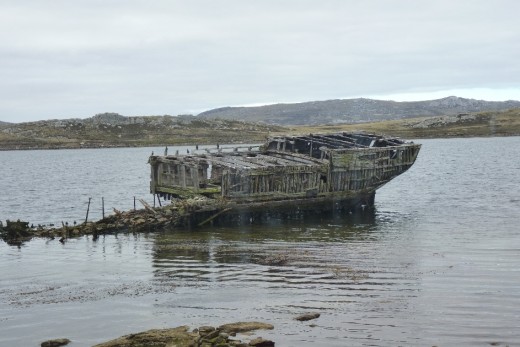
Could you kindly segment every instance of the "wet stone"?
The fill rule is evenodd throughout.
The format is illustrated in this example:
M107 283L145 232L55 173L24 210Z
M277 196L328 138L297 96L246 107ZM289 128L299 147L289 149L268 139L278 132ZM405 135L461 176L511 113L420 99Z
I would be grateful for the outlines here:
M63 338L59 338L61 339L54 339L46 341L41 343L41 347L57 347L64 346L70 343L71 342L69 339Z
M269 330L275 329L273 325L267 323L257 322L236 322L238 323L233 323L222 325L218 329L229 334L234 333L245 332L262 329Z
M320 317L320 313L308 313L295 317L295 320L302 321L307 321L319 318Z
M199 334L205 338L203 339L210 340L214 339L218 337L220 333L218 330L214 330L210 332L205 335L202 335L202 332L201 334L199 329Z
M261 338L260 336L259 338L253 339L253 340L249 342L249 346L262 347L274 347L275 345L275 343L273 341Z
M198 333L202 336L204 336L216 330L215 329L215 328L211 326L203 326L198 328Z

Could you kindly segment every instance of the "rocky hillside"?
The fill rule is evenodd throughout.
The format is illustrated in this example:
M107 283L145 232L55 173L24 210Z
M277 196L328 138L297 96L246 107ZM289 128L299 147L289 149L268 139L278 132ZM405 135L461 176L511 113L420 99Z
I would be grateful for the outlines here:
M127 117L114 113L104 113L85 119L50 120L3 125L0 129L0 149L76 148L120 147L137 146L169 145L190 143L206 144L263 141L269 132L278 131L281 127L230 120L207 120L188 115L174 117L170 116Z
M300 133L318 133L346 131L347 132L361 132L381 134L391 136L411 139L430 138L467 137L510 136L520 136L520 108L503 111L492 111L428 117L412 118L366 123L325 125L311 126L298 126L294 128L295 132Z
M307 102L291 104L279 104L254 107L227 107L210 110L197 115L205 119L238 119L246 121L263 122L268 124L291 125L345 124L350 124L407 118L427 116L452 115L475 112L504 110L514 108L520 108L520 101L491 102L482 100L468 99L453 96L437 100L408 102L401 102L367 99L363 98Z

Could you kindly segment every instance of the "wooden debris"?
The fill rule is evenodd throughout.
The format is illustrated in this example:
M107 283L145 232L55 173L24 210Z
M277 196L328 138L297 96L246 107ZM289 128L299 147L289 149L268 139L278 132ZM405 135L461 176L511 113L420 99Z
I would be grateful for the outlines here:
M377 189L405 171L413 165L420 149L420 144L407 143L398 139L365 134L334 133L336 134L312 134L304 136L286 136L270 138L259 150L209 153L201 155L151 156L149 162L151 166L151 193L166 198L188 199L201 195L211 199L220 199L228 203L247 204L264 202L264 209L274 207L273 203L284 200L298 209L298 203L325 200L372 207L374 194Z
M227 212L231 210L231 208L227 208L220 211L208 218L198 224L199 227L211 221L223 213Z
M152 212L154 214L156 214L156 212L147 202L142 199L139 199L139 202L144 206L146 210Z

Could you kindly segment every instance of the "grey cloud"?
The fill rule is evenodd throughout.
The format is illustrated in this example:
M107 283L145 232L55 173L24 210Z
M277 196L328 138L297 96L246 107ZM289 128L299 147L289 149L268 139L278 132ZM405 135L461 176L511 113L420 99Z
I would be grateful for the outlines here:
M0 7L0 119L4 121L21 121L74 115L84 117L100 112L113 111L125 114L175 114L221 106L268 102L302 101L343 97L463 88L520 88L519 38L520 28L515 15L520 9L518 1L400 1L272 1L248 2L235 0L223 1L134 1L4 1Z

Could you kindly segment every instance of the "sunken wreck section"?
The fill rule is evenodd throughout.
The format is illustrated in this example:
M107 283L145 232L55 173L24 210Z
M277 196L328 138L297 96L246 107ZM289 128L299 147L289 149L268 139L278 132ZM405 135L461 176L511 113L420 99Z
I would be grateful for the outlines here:
M269 138L265 144L255 149L251 147L241 151L236 148L226 153L222 148L184 155L151 156L149 162L151 166L151 193L164 198L190 199L198 196L206 200L212 200L228 210L235 209L255 209L264 210L284 208L289 209L337 208L346 209L373 205L376 190L411 167L416 159L421 145L375 135L340 133L332 134L312 134L304 136L283 136Z

